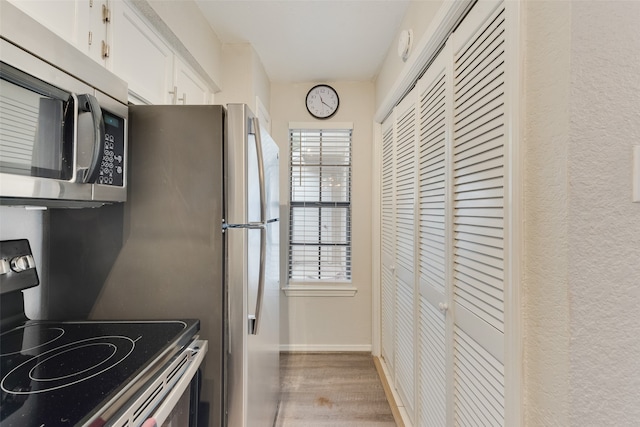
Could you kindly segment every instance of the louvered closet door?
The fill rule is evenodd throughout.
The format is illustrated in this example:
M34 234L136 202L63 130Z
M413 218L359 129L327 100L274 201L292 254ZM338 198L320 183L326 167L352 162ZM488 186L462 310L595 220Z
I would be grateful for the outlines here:
M452 36L454 53L453 180L453 283L454 317L453 345L454 355L454 417L456 426L495 426L504 424L504 256L505 112L504 108L505 66L505 39L504 4L478 2Z
M450 238L448 219L449 210L446 206L448 177L447 150L450 143L450 126L451 96L450 77L451 49L445 48L434 61L418 84L419 134L418 163L419 183L419 280L418 375L418 426L446 426L447 372L446 306L447 298L448 258L446 254L447 242Z
M394 212L395 208L394 185L394 116L390 115L382 125L383 146L382 151L382 180L381 184L382 190L381 201L382 205L381 220L381 237L382 257L381 280L381 313L382 355L389 370L393 373L394 369L395 337L395 273L394 269L395 259L395 230Z
M408 414L413 415L415 392L415 327L416 323L415 302L415 213L416 170L415 165L416 127L416 93L415 89L396 107L395 138L396 153L395 172L395 230L396 242L395 251L396 285L395 350L395 372L396 388L402 397Z

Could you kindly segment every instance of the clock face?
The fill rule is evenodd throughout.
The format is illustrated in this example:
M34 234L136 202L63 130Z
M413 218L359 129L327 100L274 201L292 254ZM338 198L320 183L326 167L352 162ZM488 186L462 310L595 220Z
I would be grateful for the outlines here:
M310 89L306 97L306 105L307 109L311 115L317 118L324 119L331 117L335 114L339 106L339 98L337 92L331 87L327 85L317 85Z

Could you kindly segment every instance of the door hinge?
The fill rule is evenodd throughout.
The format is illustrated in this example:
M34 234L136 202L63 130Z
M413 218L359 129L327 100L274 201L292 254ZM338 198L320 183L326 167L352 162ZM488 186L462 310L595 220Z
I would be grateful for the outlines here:
M104 41L102 41L102 57L104 58L108 58L110 54L110 46Z
M108 23L110 22L111 18L111 13L110 8L108 8L106 4L103 4L102 7L102 14L103 22Z
M94 1L93 0L89 0L89 7L92 8L93 6Z
M88 45L91 46L92 44L92 31L89 31L88 36Z

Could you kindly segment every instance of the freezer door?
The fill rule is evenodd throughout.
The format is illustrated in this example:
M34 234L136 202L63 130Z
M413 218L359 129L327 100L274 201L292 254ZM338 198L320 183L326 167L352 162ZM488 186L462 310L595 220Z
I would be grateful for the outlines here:
M261 141L265 175L266 217L267 221L272 222L280 217L279 212L279 148L271 136L265 130L261 128Z
M226 222L232 225L255 224L274 220L279 218L279 148L271 136L259 124L245 104L229 104L228 110L226 154L227 211ZM265 207L264 218L261 214L261 199L265 200ZM260 142L261 154L257 149L257 142ZM260 157L263 161L260 166Z

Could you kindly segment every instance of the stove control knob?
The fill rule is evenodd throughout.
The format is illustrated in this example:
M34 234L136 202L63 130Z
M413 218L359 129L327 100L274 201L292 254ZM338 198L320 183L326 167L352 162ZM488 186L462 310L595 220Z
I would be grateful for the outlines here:
M11 268L13 271L19 273L24 271L35 267L35 262L32 255L25 255L12 258L10 262Z
M9 273L11 270L9 260L5 258L1 258L3 259L0 259L0 275L3 275Z

